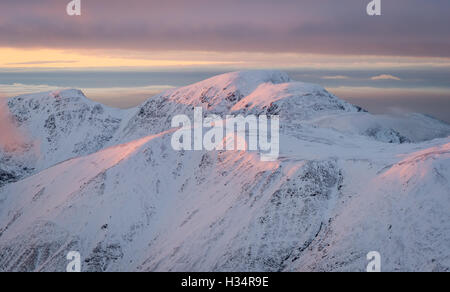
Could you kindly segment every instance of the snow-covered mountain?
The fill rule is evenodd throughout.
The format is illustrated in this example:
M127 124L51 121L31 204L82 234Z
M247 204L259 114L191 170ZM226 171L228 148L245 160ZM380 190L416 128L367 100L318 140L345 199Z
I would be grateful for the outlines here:
M3 168L8 168L10 175L18 179L31 173L35 173L68 159L92 153L102 149L111 140L118 129L127 111L109 108L89 100L79 90L69 90L61 92L50 92L17 97L9 100L7 104L11 121L25 138L26 144L12 154L0 149L0 161Z
M386 271L449 271L450 264L450 126L426 116L390 117L373 115L334 96L319 86L293 81L286 74L276 71L246 71L221 75L190 86L168 91L150 99L140 106L127 110L112 109L88 100L81 92L73 90L16 97L7 101L11 119L19 131L26 134L28 143L16 151L1 150L0 155L0 271L65 271L68 251L79 251L83 258L83 271L365 271L367 252L378 251L382 256L382 269ZM274 162L261 162L258 153L238 151L174 151L171 147L171 118L180 114L192 115L194 107L202 107L205 114L280 114L280 158Z

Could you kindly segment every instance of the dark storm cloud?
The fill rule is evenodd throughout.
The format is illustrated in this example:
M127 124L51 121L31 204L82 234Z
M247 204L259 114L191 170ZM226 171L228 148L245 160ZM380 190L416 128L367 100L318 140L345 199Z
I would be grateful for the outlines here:
M162 50L247 51L272 52L306 52L311 53L428 56L441 56L450 57L450 0L382 0L382 16L370 17L366 15L366 6L370 0L201 0L82 0L82 17L70 17L65 14L65 7L70 0L1 0L0 5L0 46L18 47L91 48L104 48Z

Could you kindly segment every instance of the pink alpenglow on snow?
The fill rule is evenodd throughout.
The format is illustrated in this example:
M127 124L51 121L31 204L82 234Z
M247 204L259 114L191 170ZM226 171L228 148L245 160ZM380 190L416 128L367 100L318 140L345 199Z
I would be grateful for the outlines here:
M0 150L8 152L12 152L19 151L26 144L27 140L22 132L15 126L14 121L14 117L10 113L7 104L6 99L0 96Z

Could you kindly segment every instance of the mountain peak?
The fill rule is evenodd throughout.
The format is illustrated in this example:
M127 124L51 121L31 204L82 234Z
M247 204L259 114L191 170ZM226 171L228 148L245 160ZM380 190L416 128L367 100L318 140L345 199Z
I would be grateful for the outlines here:
M238 102L250 94L263 84L279 84L293 82L287 74L280 71L272 70L249 70L247 71L240 71L223 74L208 79L188 86L173 90L169 92L169 99L175 103L184 104L188 104L194 106L202 106L210 110L221 111L228 111Z
M225 88L230 87L234 87L240 90L242 93L247 95L254 91L257 87L264 83L279 84L285 83L292 82L292 79L287 75L289 74L276 70L247 70L245 71L239 71L222 74L197 83L197 85L204 86L213 85L218 87L222 86Z

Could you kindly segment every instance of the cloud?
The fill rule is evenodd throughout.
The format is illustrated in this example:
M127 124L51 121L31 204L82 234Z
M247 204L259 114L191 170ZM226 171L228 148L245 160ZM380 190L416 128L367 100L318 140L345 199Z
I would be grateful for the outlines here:
M322 79L329 80L345 80L350 78L348 76L340 75L336 75L334 76L323 76Z
M141 104L145 101L154 96L164 91L175 88L173 86L163 85L150 85L152 86L131 87L123 87L101 88L88 88L83 90L87 97L91 99L109 106L119 108L128 108L136 106Z
M327 89L334 94L373 113L390 113L393 107L400 108L405 111L427 114L446 122L450 124L450 117L449 113L450 105L450 92L448 88L386 88L364 87L346 87L327 87Z
M25 84L16 83L12 84L0 84L0 90L4 96L8 97L12 97L25 94L30 94L40 92L54 91L60 89L60 88L56 86L44 85L33 85Z
M402 80L398 77L388 74L382 74L377 76L371 77L371 80L377 81L380 80L393 80L398 81Z
M71 60L69 61L64 61L57 60L53 61L33 61L27 62L9 63L4 64L7 65L35 65L52 64L66 64L77 63L78 61Z
M434 0L432 6L428 0L407 0L383 1L383 17L370 17L366 15L366 1L356 0L285 0L281 1L265 0L150 0L146 1L136 0L82 1L82 17L68 17L64 11L69 1L53 0L30 1L26 0L3 0L0 12L0 46L34 48L38 47L76 49L84 48L133 49L144 51L166 50L189 51L318 53L322 54L363 55L418 56L450 57L450 19L448 15L450 0Z

